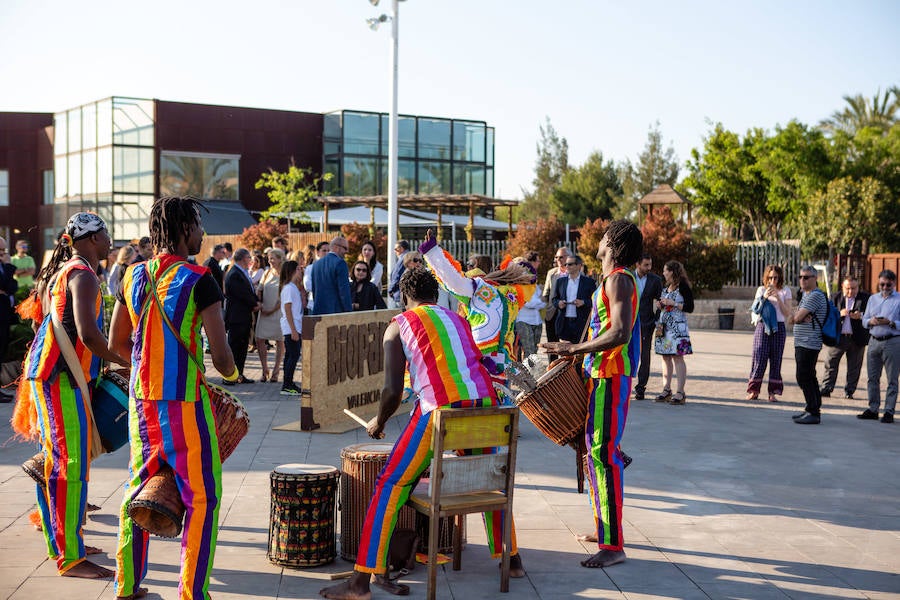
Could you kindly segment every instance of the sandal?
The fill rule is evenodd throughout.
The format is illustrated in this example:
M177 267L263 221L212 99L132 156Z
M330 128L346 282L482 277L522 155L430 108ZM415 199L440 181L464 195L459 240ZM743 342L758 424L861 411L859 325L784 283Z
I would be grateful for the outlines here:
M686 395L681 392L677 392L671 395L671 397L668 401L669 404L674 405L684 405L686 401Z
M269 378L269 373L267 372L263 372L261 380L261 382L266 382Z
M768 398L768 401L771 402L778 402L778 400L775 394L770 394Z
M745 399L745 400L749 401L753 401L758 400L759 396L758 393L753 392L749 393L748 393Z
M271 377L267 380L270 382L278 383L278 377L277 373L272 373Z
M660 402L658 403L668 402L672 396L672 391L669 389L664 389L662 393L657 396L654 400L654 402Z

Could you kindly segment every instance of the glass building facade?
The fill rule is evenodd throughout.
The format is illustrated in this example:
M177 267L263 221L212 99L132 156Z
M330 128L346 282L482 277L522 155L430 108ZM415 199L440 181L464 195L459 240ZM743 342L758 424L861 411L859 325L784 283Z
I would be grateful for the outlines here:
M398 194L467 194L494 195L494 129L479 121L400 115L398 119ZM324 115L323 158L324 171L335 176L326 184L329 194L349 196L384 195L388 193L388 149L389 119L388 114L345 110Z
M153 100L113 97L54 114L54 118L53 229L44 232L45 247L53 247L56 233L64 227L71 213L88 210L95 212L106 220L114 239L128 239L143 236L154 195L155 160L154 155L155 121Z

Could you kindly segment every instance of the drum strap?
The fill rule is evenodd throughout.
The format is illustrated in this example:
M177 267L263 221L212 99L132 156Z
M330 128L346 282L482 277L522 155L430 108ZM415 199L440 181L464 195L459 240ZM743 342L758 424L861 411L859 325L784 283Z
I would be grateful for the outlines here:
M164 321L171 331L173 335L194 363L200 375L202 383L207 389L207 391L211 393L205 374L205 369L200 363L184 342L174 325L165 311L157 290L157 280L151 272L147 268L147 274L149 281L149 293L142 306L139 320L142 324L152 298ZM169 266L159 275L160 280L171 270L181 265L186 264L185 261L179 261Z
M76 356L74 348L59 318L57 311L51 306L51 321L53 328L55 340L66 363L81 392L82 398L91 417L89 456L90 461L105 452L93 414L90 389L81 366Z

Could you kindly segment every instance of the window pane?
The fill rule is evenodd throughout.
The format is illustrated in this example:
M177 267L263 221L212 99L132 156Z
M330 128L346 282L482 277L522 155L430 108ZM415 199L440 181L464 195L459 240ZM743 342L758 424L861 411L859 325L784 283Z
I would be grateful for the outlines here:
M55 158L55 188L54 197L56 198L68 196L67 156L65 156Z
M54 132L54 154L58 155L67 153L67 113L59 113L55 115Z
M0 206L9 206L9 172L6 170L0 170Z
M339 165L339 160L331 158L333 159L326 159L325 164L325 173L329 173L333 175L333 178L329 181L324 182L324 190L326 194L331 194L333 195L339 193L340 180Z
M69 156L68 173L68 196L77 196L81 194L81 154L72 154Z
M55 193L54 184L54 170L45 170L42 172L43 192L43 204L52 204Z
M343 191L344 195L356 196L357 195L373 195L377 193L376 191L378 168L378 159L374 158L366 158L344 157L343 182Z
M460 121L455 121L453 125L453 156L454 160L459 160L475 162L483 162L485 158L485 127L483 124Z
M326 114L324 118L324 132L323 136L324 152L326 156L336 154L341 151L341 133L340 114L333 113L331 114Z
M487 158L486 162L489 167L494 165L494 144L495 132L494 128L490 127L487 130L487 140L486 144Z
M494 184L494 171L491 167L486 170L486 189L485 194L491 197L495 197Z
M112 145L112 100L106 100L97 103L97 146Z
M418 172L418 193L422 194L437 193L450 193L450 163L420 162Z
M153 145L153 110L152 101L123 98L115 98L113 102L113 141L118 144L139 145Z
M416 149L415 147L416 139L416 121L415 117L410 117L398 116L398 156L406 158L414 158ZM389 115L382 115L382 129L381 152L382 156L388 156L389 152Z
M82 148L92 148L96 146L96 117L96 107L93 103L82 108Z
M343 124L344 142L344 153L377 155L379 148L379 114L366 114L345 112Z
M135 148L115 147L113 154L114 159L113 168L113 191L136 193L140 192L152 194L154 169L153 158L153 150L149 148Z
M419 154L419 158L434 158L450 160L450 122L445 120L429 119L424 119L420 118L418 121L418 132Z
M160 156L160 195L191 195L204 199L238 200L239 161L236 157L191 155L167 152Z
M93 194L97 192L96 171L96 150L92 150L83 152L82 177L82 194Z
M75 152L80 150L81 136L81 117L80 108L71 110L68 113L68 139L69 143L68 148L68 152Z
M484 194L485 185L484 168L479 166L455 164L453 172L453 194Z
M415 194L415 183L416 165L415 161L409 160L398 160L398 195ZM381 194L388 194L389 190L388 179L388 161L382 158L381 165Z
M112 147L104 147L97 150L97 191L100 193L110 193L113 189L113 172L112 161L113 151Z

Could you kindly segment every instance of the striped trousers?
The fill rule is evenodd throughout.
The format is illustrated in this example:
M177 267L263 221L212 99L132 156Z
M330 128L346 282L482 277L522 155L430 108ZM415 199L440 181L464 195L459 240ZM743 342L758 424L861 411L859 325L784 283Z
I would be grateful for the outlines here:
M595 521L599 549L623 550L622 522L624 465L619 448L626 423L632 380L630 376L619 375L602 379L588 379L586 384L589 402L585 430L585 443L588 450L588 467L586 474Z
M137 526L128 515L128 507L149 479L167 464L173 469L179 492L185 508L181 550L181 569L178 590L180 599L208 600L209 580L214 558L218 527L218 516L221 493L221 464L213 411L208 398L194 402L172 401L142 401L131 398L129 402L129 436L131 447L129 475L120 512L119 538L116 559L116 595L123 596L133 594L147 573L149 534Z
M82 526L86 510L89 473L90 415L77 384L63 371L54 381L28 380L37 410L41 442L45 458L45 488L37 484L37 500L49 556L57 561L58 573L64 573L86 559Z
M417 402L409 421L392 449L384 468L378 476L372 498L368 506L355 569L361 572L383 574L387 569L387 556L390 539L395 527L399 510L406 502L415 484L424 470L430 465L432 454L433 417L436 411L423 415ZM490 552L493 558L501 557L504 511L494 511L483 515ZM487 398L482 400L466 400L453 403L438 410L486 407L496 405L495 401ZM510 555L518 554L513 524ZM495 449L484 449L482 453L490 453Z
M764 324L760 321L757 325L754 333L752 354L751 371L748 382L747 393L759 393L762 386L763 377L768 365L769 373L768 394L773 395L782 395L784 387L781 372L782 361L786 339L786 331L784 322L779 322L777 329L770 336L765 333Z

